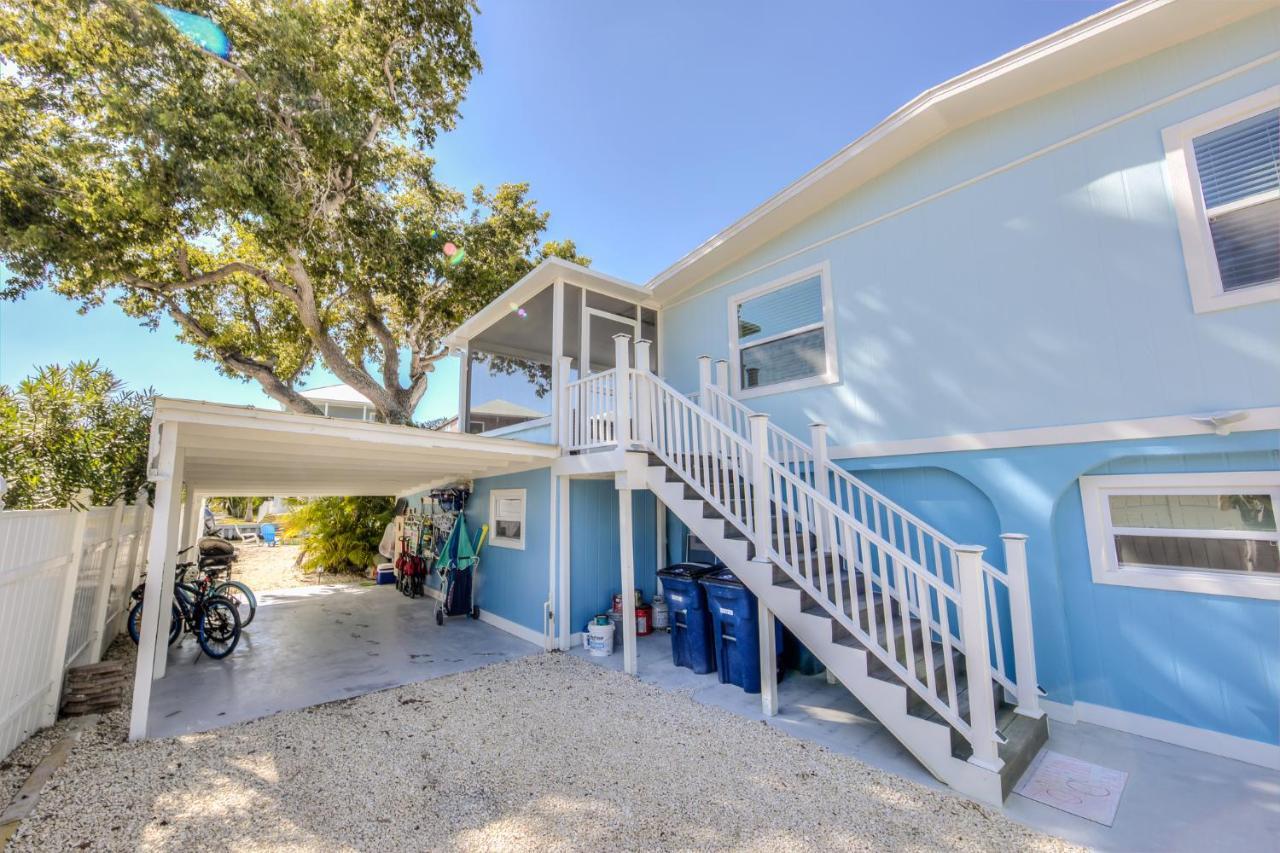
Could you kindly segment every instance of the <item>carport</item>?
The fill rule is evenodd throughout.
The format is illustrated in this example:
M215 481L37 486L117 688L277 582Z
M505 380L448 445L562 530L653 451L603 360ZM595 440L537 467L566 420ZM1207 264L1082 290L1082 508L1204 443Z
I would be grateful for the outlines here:
M153 682L165 676L167 659L167 617L172 606L177 550L194 543L200 529L195 519L201 498L213 495L288 495L305 497L375 495L409 495L447 483L549 466L559 453L553 445L258 409L168 398L156 398L149 455L149 478L156 483L153 522L147 556L148 579L163 578L163 582L146 584L129 738L146 737Z

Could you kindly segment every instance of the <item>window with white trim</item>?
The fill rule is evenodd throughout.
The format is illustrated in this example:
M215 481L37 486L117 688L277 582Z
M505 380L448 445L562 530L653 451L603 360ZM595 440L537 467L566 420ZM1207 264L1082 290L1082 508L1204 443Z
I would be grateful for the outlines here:
M1280 298L1280 87L1273 88L1164 130L1166 161L1195 308L1198 313Z
M822 263L732 298L729 303L731 366L734 376L734 391L739 396L772 393L834 382L836 378L834 335L828 266Z
M493 490L490 494L489 521L491 529L489 539L491 546L523 550L525 546L525 521L526 489L507 489L505 490Z
M1137 475L1093 476L1080 478L1094 581L1100 583L1280 600L1280 533L1275 512L1280 505L1280 472L1234 472L1215 474Z

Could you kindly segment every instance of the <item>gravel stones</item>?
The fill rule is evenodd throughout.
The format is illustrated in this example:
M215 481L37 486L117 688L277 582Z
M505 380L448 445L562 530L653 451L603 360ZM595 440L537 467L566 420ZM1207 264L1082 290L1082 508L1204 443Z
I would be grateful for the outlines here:
M689 848L904 850L1066 850L1070 845L1027 829L961 797L928 789L762 725L564 654L531 657L200 734L142 743L124 743L122 711L114 712L84 740L50 782L34 813L15 837L12 849L166 850L189 846L251 850L593 849Z

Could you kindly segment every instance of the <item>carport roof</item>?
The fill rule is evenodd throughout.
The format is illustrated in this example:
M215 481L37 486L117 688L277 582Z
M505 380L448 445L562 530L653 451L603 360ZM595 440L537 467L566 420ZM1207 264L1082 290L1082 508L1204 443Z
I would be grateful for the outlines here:
M156 398L152 425L151 454L153 479L158 476L160 437L171 429L182 461L182 479L189 489L201 494L232 495L236 494L309 496L332 495L405 495L456 480L469 479L547 466L559 455L555 445L350 420L172 398Z

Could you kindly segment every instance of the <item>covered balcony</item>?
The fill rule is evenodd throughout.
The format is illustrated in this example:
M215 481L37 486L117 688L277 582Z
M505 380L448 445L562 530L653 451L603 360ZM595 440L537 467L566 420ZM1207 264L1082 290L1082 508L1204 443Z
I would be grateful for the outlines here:
M647 289L559 259L549 258L461 326L445 342L461 356L457 431L563 444L565 389L580 380L610 372L617 364L618 352L615 336L628 336L627 363L635 365L637 351L648 356L650 369L658 373L658 311ZM638 341L650 342L648 346L635 347Z

